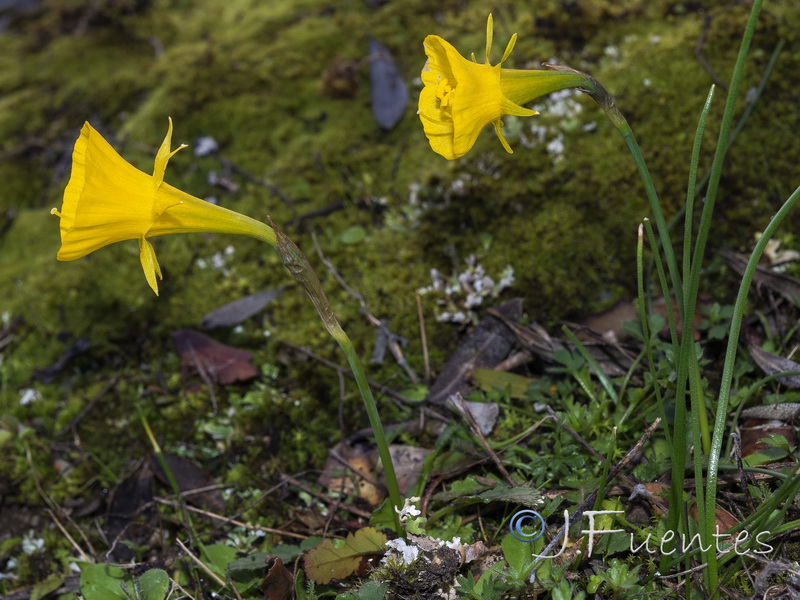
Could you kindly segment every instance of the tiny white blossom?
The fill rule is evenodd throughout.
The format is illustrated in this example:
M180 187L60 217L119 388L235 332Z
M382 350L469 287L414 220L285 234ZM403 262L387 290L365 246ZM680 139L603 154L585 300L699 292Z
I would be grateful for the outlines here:
M387 541L386 545L397 553L398 557L402 559L403 564L408 565L412 564L419 557L420 549L418 546L408 544L403 538L399 538ZM387 553L382 562L385 564L390 557Z
M43 399L39 391L34 388L26 388L19 391L20 397L19 404L22 406L26 406L39 401Z

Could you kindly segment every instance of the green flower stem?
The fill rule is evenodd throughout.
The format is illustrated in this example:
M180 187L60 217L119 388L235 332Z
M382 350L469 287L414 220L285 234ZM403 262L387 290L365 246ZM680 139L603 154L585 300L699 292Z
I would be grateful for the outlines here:
M683 253L683 272L684 278L683 285L686 292L685 298L686 304L683 311L683 331L688 331L687 327L691 327L694 315L696 296L692 294L689 276L691 269L692 228L696 190L697 173L701 146L707 118L716 87L712 85L706 98L697 127L692 150L685 207Z
M276 239L276 249L283 263L294 277L302 286L314 305L323 323L330 334L337 342L344 353L352 370L365 405L384 471L390 502L393 508L400 509L403 505L389 448L377 407L362 365L353 344L340 325L322 288L321 284L306 257L298 247L269 220ZM405 531L400 524L397 512L393 509L394 527L398 535L404 535Z
M687 304L684 310L695 305L699 286L700 273L725 159L729 146L733 119L747 55L761 8L762 0L754 0L733 71L719 134L692 258L692 265L686 292ZM758 260L769 238L794 203L790 198L767 227L748 264L748 270L752 265L752 272L746 273L742 280L729 335L728 348L723 370L723 380L717 405L714 432L710 449L706 488L705 533L709 541L714 533L716 502L716 486L719 463L719 458L727 413L728 399L738 343L739 331L748 289ZM716 560L710 560L705 575L706 587L718 597L718 566ZM690 343L686 335L682 341L682 356L688 358ZM686 220L690 219L692 215L687 213ZM690 312L683 316L688 320Z
M711 226L713 212L719 188L724 162L729 146L733 119L747 55L761 6L762 0L755 0L745 30L737 59L732 74L714 157L711 169L692 259L692 264L687 293L687 298L696 299L704 253Z
M179 487L160 446L157 441L141 408L137 406L138 415L147 436L150 442L157 460L161 467L167 479L174 494L184 522L188 527L189 530L190 540L196 540L197 536L193 524L185 507L184 500Z
M389 500L393 508L402 508L403 504L389 447L375 401L368 383L364 370L357 353L351 341L344 331L340 330L340 335L334 337L344 353L353 372L359 390L363 399L383 467L389 496ZM396 533L403 535L404 531L399 522L398 514L395 509L393 513Z
M800 198L800 187L798 187L785 202L766 227L755 248L746 266L737 296L731 323L718 400L706 480L706 515L714 515L716 506L716 491L721 450L725 431L725 424L741 325L747 301L748 291L759 261L770 239ZM718 574L715 568L709 570L708 589L717 589ZM707 540L712 538L715 519L708 517L706 525Z
M656 374L652 343L652 338L649 328L648 312L646 308L645 299L643 256L643 244L642 225L640 225L638 234L637 253L637 274L638 304L647 359L660 416L664 425L665 438L670 451L670 457L674 462L674 445L672 439L672 434L668 425L663 399ZM655 262L666 305L667 317L674 347L677 342L677 335L674 315L667 282L662 263L658 254L654 253ZM652 248L657 248L657 242L649 219L644 219L643 224L648 236L649 243Z
M610 110L603 106L606 113L617 128L627 145L636 165L645 188L651 210L656 226L671 280L673 284L672 288L675 294L678 306L683 306L683 298L680 275L668 229L652 179L643 156L630 126L613 103Z
M622 136L626 143L633 158L642 180L656 225L676 297L679 306L683 307L683 297L680 282L679 271L669 233L657 193L642 153L631 128L624 116L616 106L613 98L604 87L595 79L587 74L567 66L545 63L546 67L558 71L579 74L583 77L583 83L576 82L575 87L593 98L603 110L606 115Z

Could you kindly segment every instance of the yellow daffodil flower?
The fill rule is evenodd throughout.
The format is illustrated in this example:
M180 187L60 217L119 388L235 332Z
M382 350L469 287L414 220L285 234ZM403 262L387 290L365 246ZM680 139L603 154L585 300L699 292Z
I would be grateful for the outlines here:
M172 123L170 118L167 134L156 156L153 175L147 175L124 160L88 122L84 124L73 151L72 174L65 191L61 210L52 209L51 213L60 217L61 247L56 257L63 261L75 260L112 243L135 239L139 242L141 262L148 285L158 294L157 278L162 277L154 249L148 238L165 234L197 232L229 233L250 235L276 246L275 232L265 224L230 210L214 205L185 193L164 182L165 169L170 158L185 145L171 151Z
M421 75L424 86L420 94L418 109L425 133L433 150L447 159L453 159L463 156L472 148L479 134L491 122L503 146L510 154L512 150L503 134L501 118L505 115L532 116L538 112L520 106L537 98L562 89L580 87L586 83L585 77L577 72L501 69L516 43L517 35L513 34L499 63L493 66L489 62L493 33L493 19L490 13L487 24L486 55L485 64L467 60L449 43L439 36L428 35L423 43L428 59Z

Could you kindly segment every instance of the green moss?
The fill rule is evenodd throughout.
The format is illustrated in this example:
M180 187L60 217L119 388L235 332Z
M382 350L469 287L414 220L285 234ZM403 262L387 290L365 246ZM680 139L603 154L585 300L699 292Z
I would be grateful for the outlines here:
M389 2L374 10L362 2L216 0L200 3L153 0L127 8L104 2L88 17L76 3L51 0L48 11L32 14L0 38L0 280L9 292L0 297L0 313L25 319L10 345L2 348L1 418L11 432L22 426L39 443L67 424L116 375L120 380L86 416L78 431L92 459L70 454L74 474L48 491L59 499L94 493L126 470L126 459L150 452L135 413L140 405L165 448L211 448L232 467L215 474L236 486L270 485L278 473L317 468L338 438L367 425L362 405L349 381L342 401L335 372L290 353L280 340L302 345L339 364L346 363L299 288L289 287L261 316L245 322L239 332L215 331L214 337L255 353L255 364L279 365L278 379L216 389L220 415L212 415L207 391L187 392L200 379L184 379L169 336L173 330L195 327L209 310L247 294L292 283L273 250L252 240L227 236L185 235L153 240L165 276L156 298L143 280L136 241L117 244L76 262L57 263L58 226L48 210L60 202L73 142L84 119L92 121L135 166L149 172L169 115L175 120L174 141L192 143L201 134L215 137L223 156L258 179L270 180L290 202L233 172L236 193L209 184L208 172L223 170L217 160L184 150L171 160L166 180L199 197L216 196L222 205L264 220L269 215L307 252L340 319L363 357L368 357L377 334L349 293L342 289L313 251L311 232L345 281L363 295L372 313L409 340L406 357L419 374L423 367L415 291L430 283L430 268L454 274L474 252L490 273L513 265L517 284L502 297L523 296L529 319L550 323L599 309L634 291L636 226L650 212L638 176L621 138L589 98L578 99L582 111L565 120L543 105L541 117L506 122L515 152L508 156L490 131L481 135L472 153L453 163L432 154L415 114L424 34L437 33L483 59L486 6L477 2ZM669 217L682 206L694 127L713 76L692 55L704 23L694 4L640 0L544 0L531 6L502 1L495 9L495 61L512 32L521 35L508 67L533 67L550 58L590 72L607 86L635 130ZM796 98L800 53L789 43L750 122L730 152L711 244L743 249L796 184L799 120ZM371 117L366 34L374 35L392 51L412 97L396 130L383 133ZM701 3L711 19L702 53L716 74L728 78L748 8L719 1ZM777 5L769 9L758 28L744 86L754 86L779 38L796 39L797 12ZM459 328L435 322L436 305L422 297L432 367L437 371L459 339ZM41 384L33 373L54 363L76 339L89 338L91 349L68 364L51 384ZM556 160L542 144L527 144L534 124L563 135L564 157ZM701 157L701 170L707 170L726 92L718 88ZM18 483L17 496L35 503L39 498L19 456L3 473ZM368 367L370 376L401 389L408 383L404 371L389 362ZM219 447L200 426L230 411L232 435ZM324 86L344 62L354 68L339 84L347 97L331 97ZM53 455L42 441L33 455L42 477L51 478ZM18 407L20 388L37 387L44 397L40 405ZM201 266L229 246L235 249L222 270ZM344 243L340 235L356 224L367 233L357 244ZM381 400L386 421L404 418L404 412ZM300 216L334 205L330 214L299 220ZM266 436L279 441L268 453L258 442ZM411 185L418 186L418 205L410 205ZM345 433L334 416L341 401ZM787 241L797 234L797 224L787 223Z

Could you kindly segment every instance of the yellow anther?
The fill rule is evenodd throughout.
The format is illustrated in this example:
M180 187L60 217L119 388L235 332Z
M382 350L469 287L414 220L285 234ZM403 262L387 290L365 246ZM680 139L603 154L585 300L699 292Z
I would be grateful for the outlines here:
M440 99L442 108L445 108L452 103L454 91L454 87L450 85L448 78L442 78L437 85L436 96Z

